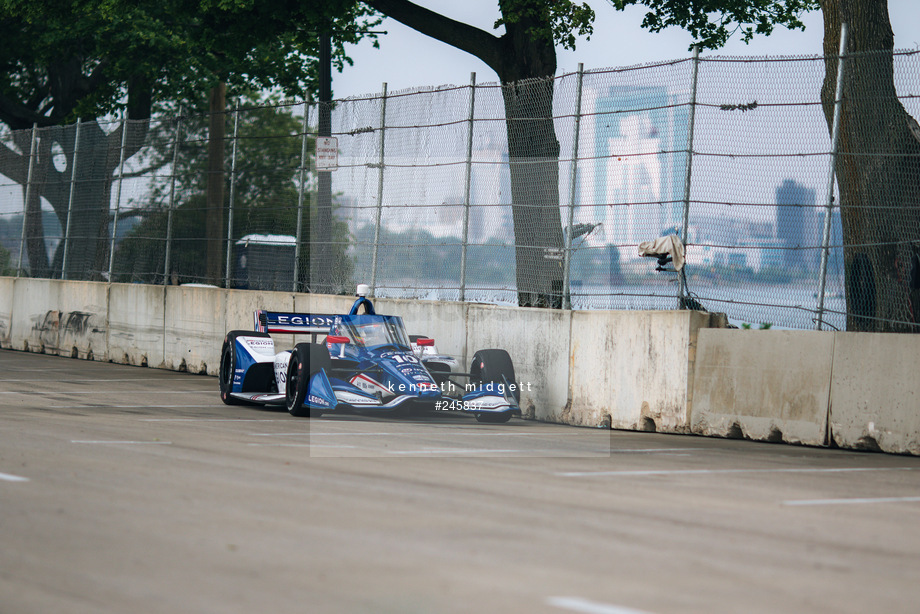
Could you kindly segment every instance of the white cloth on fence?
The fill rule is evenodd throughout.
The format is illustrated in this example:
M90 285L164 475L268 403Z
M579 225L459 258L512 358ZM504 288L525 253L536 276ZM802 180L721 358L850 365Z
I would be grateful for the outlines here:
M663 254L671 255L675 270L679 271L683 268L685 261L685 253L683 244L678 236L673 234L661 237L653 241L649 241L641 242L638 246L640 256Z

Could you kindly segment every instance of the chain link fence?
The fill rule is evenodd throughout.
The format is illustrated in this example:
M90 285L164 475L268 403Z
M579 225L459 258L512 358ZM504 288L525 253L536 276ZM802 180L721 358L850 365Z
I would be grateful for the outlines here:
M0 133L0 272L7 275L157 284L203 283L227 287L308 292L352 293L355 283L370 283L376 296L598 309L670 309L688 307L724 312L737 324L794 328L915 331L920 315L920 151L918 51L823 57L699 57L620 69L589 70L511 86L489 83L423 88L338 100L324 110L316 103L257 104L247 99L232 103L224 117L223 171L208 165L210 117L188 113L148 121L100 121ZM684 267L639 255L638 244L673 234L686 246ZM321 110L331 115L330 135L318 135Z

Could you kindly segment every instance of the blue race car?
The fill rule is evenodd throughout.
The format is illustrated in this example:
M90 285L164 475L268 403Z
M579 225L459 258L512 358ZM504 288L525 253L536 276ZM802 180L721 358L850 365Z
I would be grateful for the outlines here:
M514 415L520 415L520 386L516 381L512 360L504 349L488 349L475 352L468 372L460 372L455 358L436 353L433 339L407 335L400 316L377 315L363 285L349 314L315 314L256 311L256 331L230 331L223 342L219 377L221 399L227 404L285 405L292 416L315 417L337 411L395 410L405 408L472 412L479 422L506 422ZM297 343L293 349L276 353L271 333L312 335L310 343Z

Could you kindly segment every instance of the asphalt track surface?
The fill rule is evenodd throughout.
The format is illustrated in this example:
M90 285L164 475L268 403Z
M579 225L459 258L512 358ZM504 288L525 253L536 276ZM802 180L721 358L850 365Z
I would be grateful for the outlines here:
M3 614L92 613L386 613L495 612L621 614L847 612L917 613L920 601L920 462L918 458L693 437L574 428L515 419L507 425L486 425L456 414L382 419L354 415L310 420L255 408L223 406L215 378L0 350L0 610Z

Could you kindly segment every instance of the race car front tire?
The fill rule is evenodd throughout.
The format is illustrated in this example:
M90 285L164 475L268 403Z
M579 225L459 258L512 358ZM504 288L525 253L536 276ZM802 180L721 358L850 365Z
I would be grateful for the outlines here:
M504 349L486 349L477 351L474 355L470 366L471 382L475 384L504 383L503 378L510 383L516 383L516 377L512 361L509 354ZM516 389L512 392L516 400L520 400L520 391Z
M481 423L505 423L511 420L512 415L512 411L504 411L502 412L483 412L475 414L476 420Z
M516 384L516 379L513 364L509 354L504 349L487 349L477 351L474 355L470 366L471 384L484 385L492 383L504 385L505 381L511 384ZM504 423L510 420L513 413L509 412L484 412L475 414L477 421L484 423ZM520 403L520 391L515 388L512 392L516 400Z
M308 408L303 406L309 387L309 383L313 376L324 368L328 372L331 367L331 360L328 350L323 344L301 343L296 345L292 352L288 366L286 385L286 407L291 415L297 417L321 417L323 410L318 408Z
M226 336L222 346L219 373L219 384L221 400L228 405L251 405L251 403L232 397L230 394L236 369L236 338L240 336L270 338L268 333L253 331L236 330L229 332ZM246 387L244 382L244 393Z

